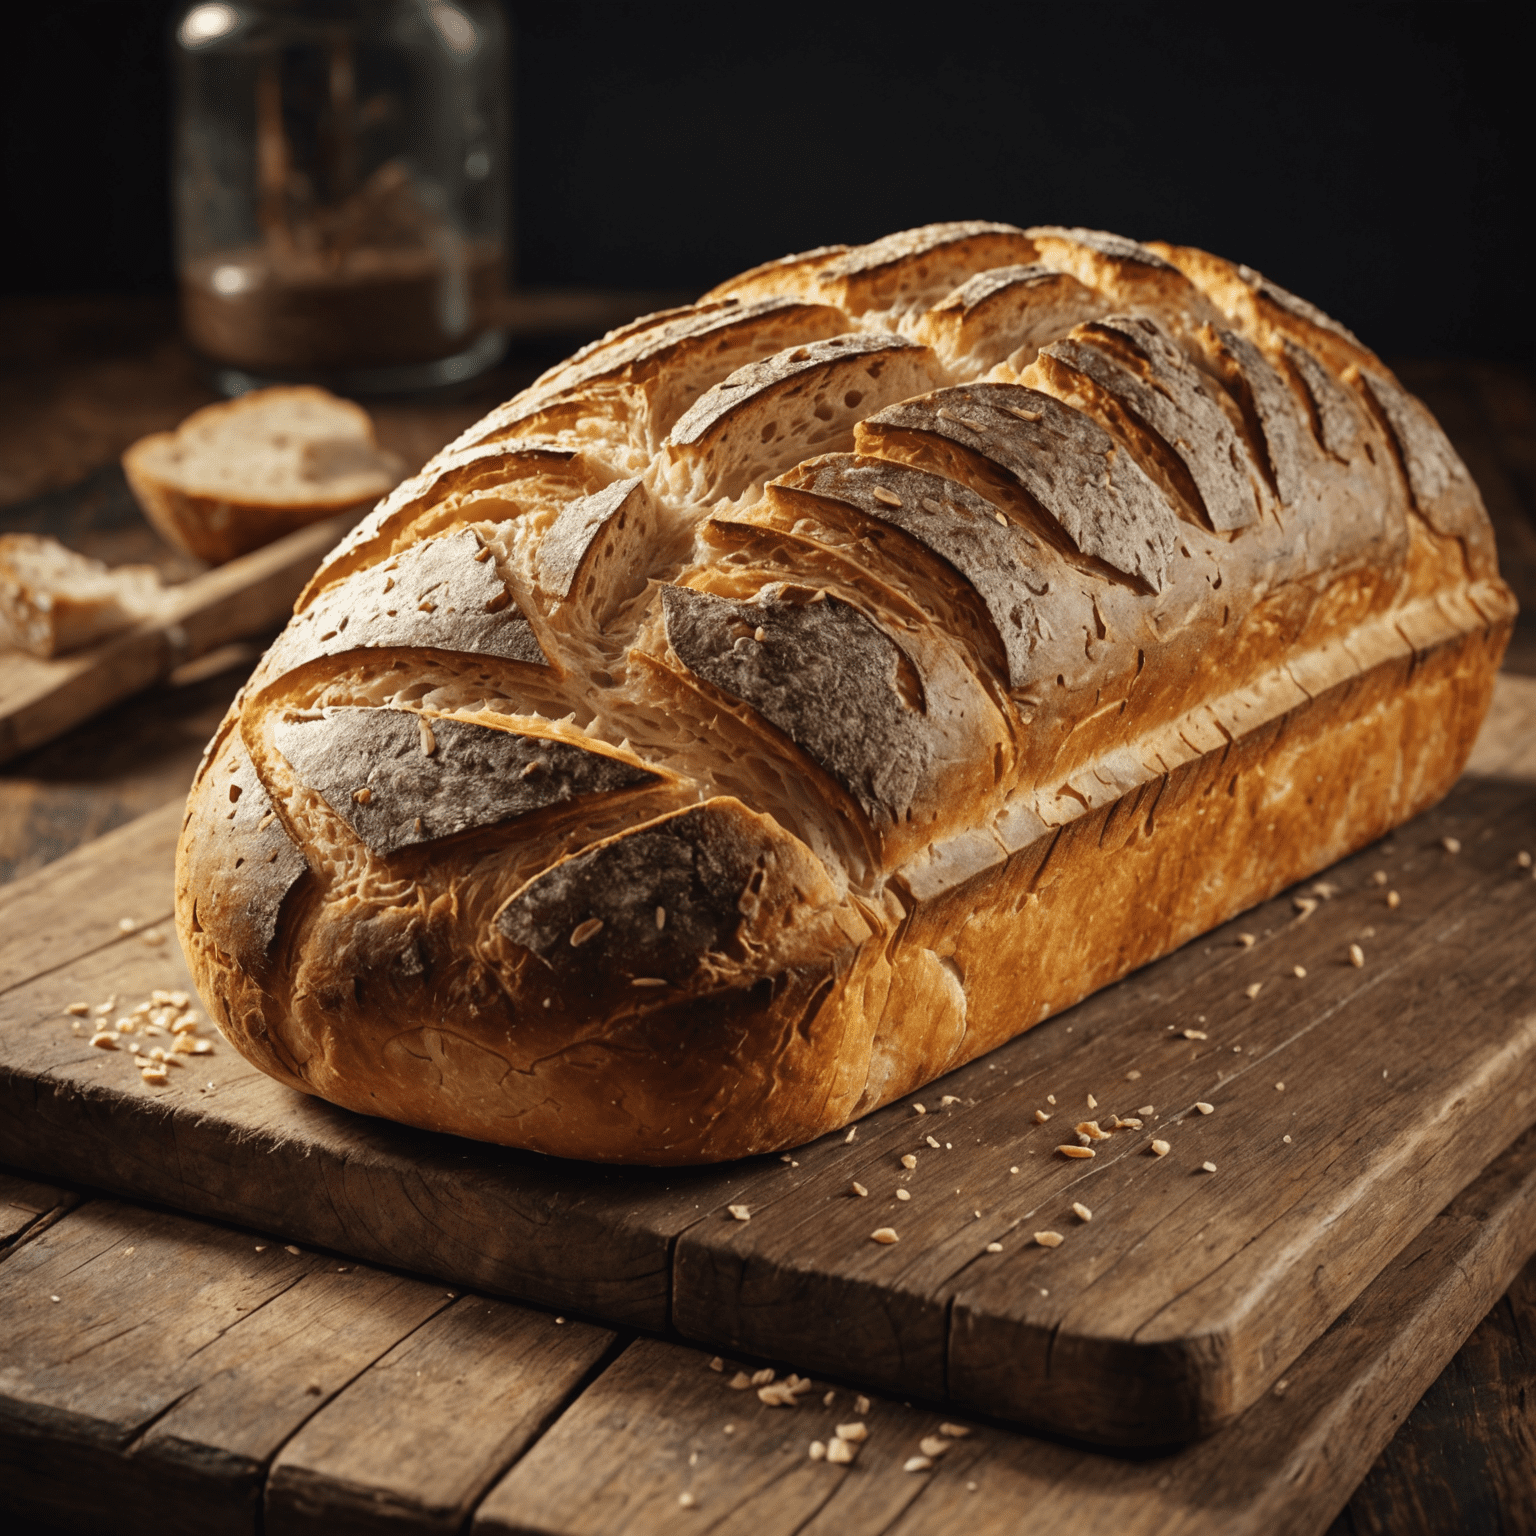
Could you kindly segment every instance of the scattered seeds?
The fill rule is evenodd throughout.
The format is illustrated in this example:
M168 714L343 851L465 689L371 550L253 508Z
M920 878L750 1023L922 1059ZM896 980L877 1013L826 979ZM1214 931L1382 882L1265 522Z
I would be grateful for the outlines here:
M597 935L604 926L604 920L597 918L589 918L578 924L572 932L569 943L574 947L578 947Z
M1067 1144L1058 1145L1054 1150L1069 1158L1082 1159L1093 1158L1096 1154L1091 1147Z
M859 1197L867 1197L868 1193L867 1188L857 1181L852 1181L851 1186L851 1190L853 1194Z
M1166 1140L1156 1139L1150 1143L1150 1152L1156 1156L1161 1157L1167 1154L1170 1150L1170 1145Z
M1217 1171L1217 1165L1211 1161L1205 1161L1201 1166L1204 1172L1213 1173Z
M1389 909L1397 909L1401 903L1401 898L1396 889L1388 892L1386 899L1386 903Z
M727 1384L730 1389L737 1390L747 1390L752 1384L751 1378L745 1372L738 1370L731 1378Z
M1037 1109L1034 1114L1034 1118L1037 1123L1043 1124L1051 1118L1051 1114L1043 1110Z
M1090 1208L1080 1202L1075 1202L1072 1206L1073 1213L1083 1222L1091 1221L1093 1213Z
M984 1250L988 1253L1001 1253L1003 1250L1003 1245L999 1242L994 1241L987 1244Z
M1307 974L1306 968L1299 964L1297 964L1292 967L1293 974L1298 978L1304 978Z
M914 1112L919 1115L925 1115L927 1112L926 1107L920 1103L914 1103L912 1107Z
M911 1197L910 1191L899 1186L895 1193L897 1199L903 1201L909 1201Z
M926 1436L920 1442L920 1451L926 1456L936 1459L944 1455L950 1448L950 1441L939 1436Z
M1187 1028L1181 1032L1184 1038L1190 1040L1205 1040L1209 1038L1207 1032L1200 1030L1191 1028Z
M898 1235L894 1229L889 1227L881 1227L871 1233L870 1238L877 1243L884 1245L891 1245L899 1241Z
M1078 1135L1092 1141L1109 1139L1110 1133L1103 1130L1097 1121L1090 1120L1079 1123L1075 1128Z
M940 1101L941 1107L946 1107L961 1102L959 1097L955 1095L943 1095Z
M940 1149L940 1144L936 1138L929 1134L925 1139L926 1144L935 1150Z
M1125 1081L1135 1081L1141 1079L1142 1073L1139 1069L1132 1069L1125 1074Z
M1090 1092L1087 1096L1087 1105L1090 1109L1094 1109L1098 1107L1098 1102L1093 1094Z
M1143 1117L1151 1117L1154 1113L1154 1106L1150 1104L1137 1108L1136 1115Z
M751 1216L750 1208L743 1204L732 1204L727 1207L728 1212L734 1219L740 1222L749 1221Z
M696 1499L694 1494L690 1491L684 1491L678 1495L678 1502L681 1508L693 1508L696 1504Z
M810 1442L809 1451L809 1458L815 1462L826 1458L827 1448L825 1443L819 1440Z
M847 1424L838 1425L836 1429L837 1437L851 1443L865 1441L868 1436L868 1427L861 1419ZM856 1412L868 1413L867 1406L861 1409L856 1408Z
M723 1372L724 1364L722 1357L716 1356L710 1360L708 1368L712 1371L719 1372Z
M1522 850L1516 856L1516 863L1521 868L1531 868L1533 864L1532 856L1530 852Z
M1461 851L1461 844L1460 840L1453 836L1445 836L1440 839L1442 845L1446 852L1454 855Z
M945 1436L954 1439L964 1438L970 1436L971 1430L969 1426L948 1422L943 1422L940 1427L940 1433Z
M845 1145L850 1144L856 1139L857 1131L857 1126L851 1126L844 1140Z
M829 1463L838 1464L851 1464L856 1456L856 1449L854 1445L840 1437L834 1437L828 1444L826 1450L826 1459Z
M1262 988L1263 982L1254 982L1245 988L1245 994L1247 998L1251 1000L1256 998L1259 994Z
M1037 1245L1048 1248L1055 1248L1061 1245L1064 1240L1062 1235L1053 1231L1047 1230L1035 1232L1032 1237Z
M917 1165L917 1160L914 1154L909 1153L903 1155L900 1160L901 1166L906 1169L915 1169Z
M1197 1101L1194 1107L1201 1115L1208 1115L1214 1112L1214 1106L1207 1102L1201 1101Z
M107 1050L115 1050L119 1049L118 1043L119 1037L117 1033L112 1031L101 1031L91 1037L90 1044L97 1048Z
M871 1408L870 1398L861 1394L855 1397L854 1413L861 1417L868 1415Z
M776 1374L773 1369L764 1367L751 1375L750 1385L758 1387L772 1383L775 1379Z
M1282 1137L1283 1143L1288 1144L1292 1143L1292 1138L1288 1133Z
M1284 1091L1285 1085L1283 1081L1277 1081L1274 1086L1276 1091Z
M1349 947L1349 958L1352 965L1357 968L1363 967L1365 960L1364 952L1358 943L1352 943Z
M931 1458L920 1455L915 1455L907 1459L902 1467L905 1472L914 1473L930 1470L934 1464Z
M1255 934L1245 932L1238 935L1237 943L1244 948L1251 948L1257 941Z

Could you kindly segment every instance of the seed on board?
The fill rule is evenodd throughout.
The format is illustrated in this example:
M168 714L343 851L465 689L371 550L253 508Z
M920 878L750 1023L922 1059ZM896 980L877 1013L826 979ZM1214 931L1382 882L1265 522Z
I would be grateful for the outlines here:
M907 1459L903 1465L903 1471L910 1473L916 1473L931 1469L934 1464L931 1458L921 1455L915 1455Z
M1122 1118L1119 1123L1122 1128L1127 1128L1135 1130L1139 1130L1143 1128L1143 1121L1141 1117L1136 1116Z
M1245 932L1238 935L1237 941L1241 948L1251 948L1257 941L1255 934Z
M926 1436L920 1442L919 1450L925 1455L935 1459L944 1455L950 1448L949 1440L936 1436Z
M941 1107L947 1107L953 1104L961 1102L959 1097L955 1095L943 1095L940 1101Z
M696 1504L696 1496L690 1491L685 1491L679 1494L678 1499L679 1506L683 1508L693 1508Z
M916 1168L917 1164L917 1160L914 1154L908 1153L901 1157L900 1162L902 1167L910 1170Z
M1208 1115L1214 1112L1214 1106L1208 1102L1202 1101L1197 1101L1194 1107L1201 1115Z
M1170 1145L1166 1140L1156 1139L1151 1142L1149 1150L1154 1155L1160 1157L1166 1155L1170 1150Z
M1527 851L1523 850L1516 854L1516 863L1521 868L1528 869L1532 867L1533 861L1531 853Z
M91 1037L90 1044L94 1047L106 1050L115 1050L119 1049L118 1041L120 1036L114 1031L101 1031Z
M855 1397L854 1411L856 1415L862 1417L869 1414L871 1407L870 1398L861 1394Z
M758 1387L772 1383L775 1379L776 1372L771 1368L764 1367L751 1375L750 1385Z
M1096 1157L1096 1153L1091 1147L1067 1144L1058 1145L1054 1150L1069 1158L1084 1159Z
M1351 964L1357 968L1363 967L1365 960L1364 952L1358 943L1352 943L1349 947L1349 956Z
M824 1394L822 1401L824 1407L830 1408L833 1404L836 1398L836 1392L830 1390Z
M936 1150L940 1149L940 1144L936 1138L931 1135L929 1135L924 1138L927 1145Z
M808 1452L810 1460L816 1461L825 1459L827 1448L825 1443L821 1441L811 1441Z
M971 1430L969 1426L948 1422L943 1422L940 1427L940 1433L945 1436L954 1439L964 1438L970 1436Z
M1245 996L1251 1000L1256 998L1259 994L1262 988L1263 982L1254 982L1245 988Z
M739 1222L745 1222L750 1220L751 1213L749 1207L744 1204L730 1204L727 1208L730 1215Z
M836 1435L843 1440L851 1443L865 1441L868 1436L868 1429L866 1424L860 1420L836 1426ZM862 1414L868 1412L868 1405L864 1399L859 1399L866 1405L861 1408L856 1406L856 1412Z
M708 1364L709 1369L716 1372L723 1372L724 1364L722 1357L716 1356L711 1359Z
M1213 1173L1217 1171L1217 1166L1214 1162L1206 1161L1201 1166L1204 1172Z
M1397 909L1401 903L1401 898L1396 889L1388 892L1386 899L1386 903L1389 909Z
M877 1229L870 1234L870 1239L882 1245L891 1245L899 1241L898 1235L894 1229L889 1227L882 1227Z
M857 1133L857 1127L856 1125L849 1128L848 1132L844 1139L844 1144L850 1144L856 1139Z
M1209 1038L1207 1032L1191 1028L1187 1028L1181 1032L1184 1038L1190 1040L1205 1040Z
M993 1254L1003 1252L1003 1245L999 1242L994 1241L988 1243L985 1247L985 1252Z
M1284 1091L1285 1087L1285 1083L1282 1081L1277 1081L1274 1086L1276 1091Z
M572 947L578 947L597 935L605 925L604 920L597 918L589 918L578 924L572 933L569 941Z
M1033 1239L1037 1245L1048 1248L1054 1248L1060 1246L1064 1240L1061 1234L1050 1230L1034 1232Z
M1091 1209L1081 1202L1074 1202L1072 1206L1072 1210L1079 1220L1086 1222L1091 1221L1093 1214Z
M85 1016L89 1014L90 1010L89 1004L82 1002L71 1002L64 1010L65 1014L76 1016Z
M909 1190L900 1187L895 1191L895 1197L899 1200L908 1202L911 1198L911 1194Z
M915 1114L924 1115L927 1113L926 1107L921 1103L915 1103L911 1106Z
M1292 1138L1288 1133L1282 1137L1283 1143L1288 1144L1292 1143Z
M747 1390L752 1384L751 1377L742 1371L738 1370L727 1383L728 1388L735 1390Z
M169 1081L169 1074L164 1066L159 1064L143 1066L140 1070L141 1078L147 1083L154 1085L163 1085Z
M1141 1079L1142 1073L1139 1069L1132 1069L1125 1074L1125 1081L1135 1081Z
M859 1197L867 1197L868 1193L867 1188L857 1181L852 1181L851 1186L851 1190L853 1194Z
M1090 1120L1079 1123L1075 1128L1079 1136L1084 1136L1091 1140L1100 1140L1109 1139L1110 1133L1103 1130L1097 1121Z
M856 1454L856 1446L840 1437L835 1437L828 1443L826 1451L826 1458L829 1463L840 1464L848 1464L853 1462Z
M1153 1115L1155 1111L1153 1105L1149 1104L1137 1108L1136 1115L1144 1117L1149 1117Z
M1451 854L1458 854L1461 850L1461 844L1460 840L1453 836L1445 836L1440 839L1441 844L1445 851Z

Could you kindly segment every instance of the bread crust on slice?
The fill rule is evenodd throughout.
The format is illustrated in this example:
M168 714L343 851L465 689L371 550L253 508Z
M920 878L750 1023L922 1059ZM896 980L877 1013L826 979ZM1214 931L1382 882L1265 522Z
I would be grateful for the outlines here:
M167 541L210 564L221 564L318 520L364 511L401 479L403 467L397 457L378 448L369 416L359 407L312 386L279 386L199 409L173 431L152 434L133 443L121 458L125 476L145 515Z

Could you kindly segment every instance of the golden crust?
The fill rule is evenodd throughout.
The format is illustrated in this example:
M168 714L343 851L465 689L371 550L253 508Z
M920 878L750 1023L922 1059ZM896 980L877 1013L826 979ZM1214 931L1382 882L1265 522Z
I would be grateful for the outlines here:
M955 224L766 265L701 300L708 323L670 314L605 343L621 373L644 355L644 389L743 433L700 471L684 441L645 443L598 350L542 382L579 426L506 451L461 446L391 500L315 579L294 632L268 655L193 789L178 868L178 925L200 989L236 1046L281 1080L367 1114L561 1155L662 1165L716 1160L795 1145L909 1091L1367 842L1442 796L1469 753L1514 616L1475 487L1427 412L1340 326L1249 272L1200 253L1069 230ZM713 377L697 347L723 297L783 297L842 312L863 358L923 359L908 398L839 382L847 400L777 402L785 380L821 375L816 339ZM268 884L242 883L227 788L237 772L259 779ZM462 784L438 751L558 778L542 789ZM540 453L565 466L520 503L515 483ZM732 349L752 355L751 319L730 327ZM1052 305L995 298L1035 287ZM496 420L533 420L516 400Z

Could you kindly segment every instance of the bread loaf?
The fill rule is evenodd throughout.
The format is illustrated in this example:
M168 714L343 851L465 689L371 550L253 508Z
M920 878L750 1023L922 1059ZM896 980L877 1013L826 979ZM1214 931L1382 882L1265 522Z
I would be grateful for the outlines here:
M154 566L128 565L113 569L46 536L21 533L0 534L0 648L22 649L42 658L51 658L78 648L161 612L166 596Z
M313 386L275 386L197 410L172 432L156 432L133 443L123 454L123 472L147 519L169 543L213 564L221 564L316 521L350 512L359 515L400 481L404 468L396 456L376 446L372 421L362 408Z
M1444 794L1469 753L1514 616L1477 489L1431 416L1346 329L1253 271L1198 252L1088 231L973 223L930 226L856 249L830 248L758 267L683 309L646 317L590 346L483 420L380 504L327 559L211 744L190 798L177 875L179 932L203 996L236 1048L286 1084L365 1113L561 1156L660 1164L712 1161L796 1145L907 1093L1380 835Z

